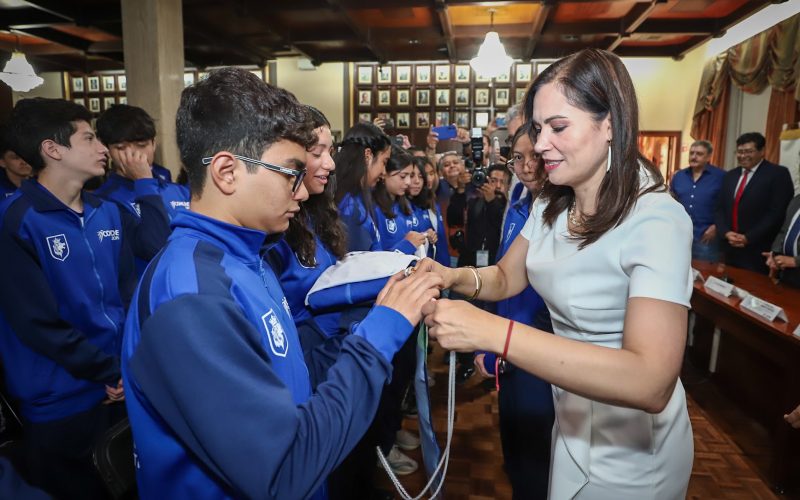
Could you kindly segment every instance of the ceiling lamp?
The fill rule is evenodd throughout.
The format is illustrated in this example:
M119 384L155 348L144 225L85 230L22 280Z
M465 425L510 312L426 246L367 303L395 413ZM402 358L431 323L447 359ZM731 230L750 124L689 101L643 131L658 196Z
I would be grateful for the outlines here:
M12 53L11 59L7 62L2 72L0 72L0 80L10 86L13 91L22 92L27 92L36 87L40 86L44 81L42 78L36 75L32 67L26 59L23 53L19 51L19 37L17 34L16 48Z
M470 61L470 65L480 77L493 78L508 71L512 63L512 58L508 56L500 40L498 33L493 30L493 23L494 9L489 9L491 20L490 31L486 33L484 41L479 48L478 55Z

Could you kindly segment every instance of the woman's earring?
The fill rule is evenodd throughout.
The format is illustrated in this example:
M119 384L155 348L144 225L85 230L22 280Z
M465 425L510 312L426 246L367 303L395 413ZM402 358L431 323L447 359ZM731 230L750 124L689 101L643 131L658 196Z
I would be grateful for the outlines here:
M606 172L610 171L611 165L612 156L611 143L609 142L608 146L607 165Z

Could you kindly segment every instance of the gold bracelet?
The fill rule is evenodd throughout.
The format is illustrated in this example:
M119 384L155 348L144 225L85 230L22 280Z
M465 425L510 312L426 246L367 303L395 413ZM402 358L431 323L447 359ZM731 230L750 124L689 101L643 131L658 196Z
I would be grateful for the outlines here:
M473 273L475 279L476 285L474 293L469 297L465 300L471 301L477 298L482 288L482 280L476 267L472 266L464 266L468 269Z

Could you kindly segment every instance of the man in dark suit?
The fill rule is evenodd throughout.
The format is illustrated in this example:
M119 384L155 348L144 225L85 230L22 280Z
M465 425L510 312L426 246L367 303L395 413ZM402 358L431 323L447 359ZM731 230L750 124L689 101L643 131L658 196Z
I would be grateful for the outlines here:
M739 166L726 173L722 183L716 215L716 225L721 244L721 248L726 264L767 274L768 269L761 254L770 250L773 241L782 224L787 206L793 195L793 187L791 177L787 168L764 160L765 138L758 132L742 134L736 141L737 146L736 153Z

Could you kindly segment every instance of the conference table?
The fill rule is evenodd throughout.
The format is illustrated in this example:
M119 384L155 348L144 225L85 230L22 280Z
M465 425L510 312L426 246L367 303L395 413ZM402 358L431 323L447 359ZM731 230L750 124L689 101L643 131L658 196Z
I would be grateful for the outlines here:
M796 329L800 335L800 290L775 283L767 276L741 269L729 267L722 269L715 264L694 261L693 266L703 277L695 279L691 305L697 317L687 353L693 365L707 370L713 383L745 413L765 427L768 432L771 456L766 470L761 471L772 487L779 491L793 490L800 481L800 429L792 429L783 419L783 415L800 404L800 337L793 335ZM743 299L735 295L728 297L706 288L703 283L711 276L720 278L756 297L783 308L788 321L777 319L770 321L741 307Z

